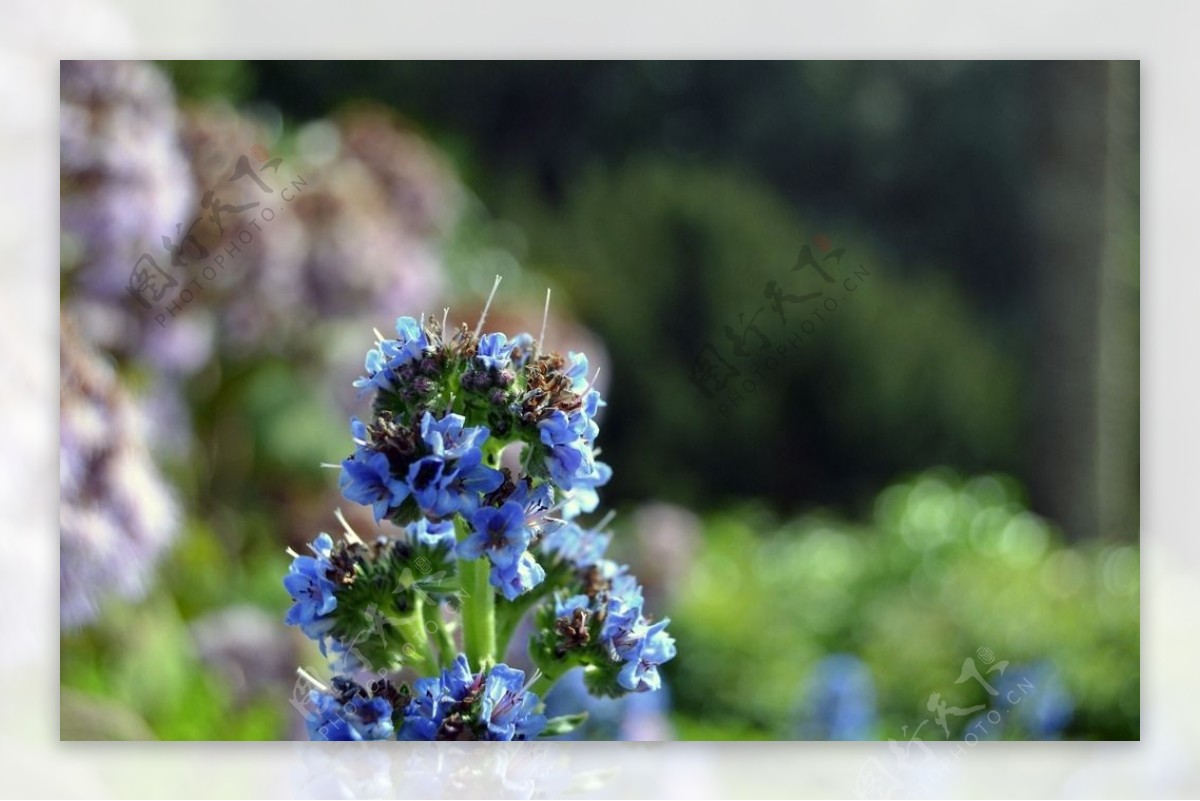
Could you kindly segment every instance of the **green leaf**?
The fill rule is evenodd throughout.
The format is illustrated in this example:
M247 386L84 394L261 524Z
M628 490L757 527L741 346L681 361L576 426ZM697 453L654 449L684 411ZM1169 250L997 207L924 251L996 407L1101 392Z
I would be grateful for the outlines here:
M544 737L551 737L558 736L572 732L586 721L588 717L588 712L584 711L573 715L565 715L552 718L548 720L546 727L539 736Z

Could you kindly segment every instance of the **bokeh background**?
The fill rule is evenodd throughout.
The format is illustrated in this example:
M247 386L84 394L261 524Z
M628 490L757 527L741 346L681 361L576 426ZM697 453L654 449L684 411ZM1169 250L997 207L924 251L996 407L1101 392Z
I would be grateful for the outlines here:
M320 660L283 622L285 551L335 527L336 473L320 467L347 455L346 416L359 408L351 385L375 328L423 311L473 321L495 273L506 277L491 321L508 330L538 328L545 287L553 288L550 343L592 355L609 401L599 441L616 474L603 499L616 511L617 547L646 583L651 607L671 617L681 656L667 666L668 692L596 705L583 736L598 738L777 739L1136 739L1139 731L1138 381L1139 69L1129 62L712 63L63 62L61 71L62 369L61 734L62 738L275 739L299 736L301 719L289 703L295 667ZM175 268L162 242L189 227L212 253L232 247L259 212L250 182L226 183L241 155L276 188L301 176L290 200L213 282L187 263ZM142 309L127 292L131 267L143 251L181 282L155 310ZM160 325L156 319L193 277L203 286ZM209 189L226 195L222 230L205 215ZM572 706L578 687L566 681L549 703Z

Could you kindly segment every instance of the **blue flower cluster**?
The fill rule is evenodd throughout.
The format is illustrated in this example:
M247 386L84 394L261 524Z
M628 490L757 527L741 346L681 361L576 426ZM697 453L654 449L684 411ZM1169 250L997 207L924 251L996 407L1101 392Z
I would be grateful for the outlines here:
M601 561L612 538L610 533L592 529L585 528L572 520L565 520L556 526L548 527L540 543L540 548L543 552L576 568L587 568Z
M414 684L412 697L404 712L399 740L474 739L499 741L528 740L537 736L546 726L546 717L537 711L540 704L538 696L526 689L524 672L502 664L495 665L491 670L472 674L465 656L459 655L450 667L443 670L440 676L419 679Z
M577 571L581 592L574 594L562 591L555 594L553 609L558 640L555 651L564 655L572 650L580 651L574 656L578 662L607 670L617 666L616 687L606 687L608 693L656 691L662 686L658 667L676 656L675 641L666 630L669 618L651 623L643 611L644 599L641 587L627 567L603 557L611 538L609 534L566 521L548 533L539 545L542 552L569 565Z
M556 598L554 611L557 618L569 625L576 619L599 620L593 641L595 647L610 663L620 664L617 682L622 689L629 692L655 691L662 687L658 667L676 656L675 640L666 630L669 618L652 623L644 616L641 589L634 578L614 563L606 560L596 567L603 571L617 574L612 577L609 589L592 597L585 594Z
M503 473L484 464L481 447L489 437L487 427L466 427L463 415L448 414L438 420L427 410L420 419L419 438L406 436L412 432L381 429L376 437L357 417L351 421L351 432L357 446L354 454L342 462L341 490L346 499L371 507L377 521L395 514L406 500L412 499L421 513L432 519L444 519L456 514L469 515L479 507L481 496L498 488L503 482ZM413 449L402 447L415 444Z
M580 490L594 498L596 488L607 483L612 475L610 466L594 459L594 443L599 430L594 418L605 404L598 391L588 389L585 377L588 364L584 354L570 354L570 365L563 373L571 382L572 391L582 393L582 401L576 410L551 409L537 424L540 441L545 448L545 465L554 483L563 491Z
M333 653L333 686L310 692L310 737L325 739L463 739L518 740L562 734L579 723L579 715L546 720L539 697L569 668L582 665L592 693L613 696L657 690L661 685L658 667L676 655L666 620L654 622L643 613L642 589L627 569L604 557L611 535L576 521L599 506L598 488L610 481L612 470L597 458L598 415L605 403L589 380L588 360L581 354L542 353L540 339L469 330L464 324L451 334L435 322L402 317L396 321L396 339L379 337L355 386L373 396L370 419L350 421L354 452L341 463L340 489L348 500L371 508L375 520L404 526L405 536L364 543L348 529L347 542L335 544L324 534L311 546L314 556L296 556L284 583L294 602L286 619ZM536 606L540 623L529 653L539 670L528 686L523 672L496 662L527 611ZM381 674L402 668L419 670L411 691L382 677L366 691L346 676L368 668ZM458 614L458 625L447 629L442 622L447 611Z

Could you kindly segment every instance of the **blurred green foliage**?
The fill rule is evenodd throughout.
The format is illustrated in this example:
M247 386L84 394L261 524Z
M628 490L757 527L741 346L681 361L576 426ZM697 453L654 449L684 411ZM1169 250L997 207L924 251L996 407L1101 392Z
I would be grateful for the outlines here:
M1052 525L1028 511L1013 481L990 475L965 480L939 469L894 485L879 493L871 519L857 524L817 511L780 525L764 510L752 507L712 517L706 525L706 549L692 571L684 597L671 614L682 657L667 666L682 735L708 737L722 724L762 738L794 737L804 683L818 659L835 651L855 654L868 665L876 685L879 716L875 737L901 739L930 715L925 703L933 691L961 708L990 701L980 684L955 684L965 660L986 648L1015 671L1037 661L1053 665L1076 707L1064 737L1071 739L1137 739L1139 722L1139 562L1136 547L1093 544L1066 546ZM952 737L961 737L965 721L949 718ZM925 730L925 739L941 738L936 728ZM1029 733L1011 729L1006 735L1019 738Z
M248 677L263 685L247 698L235 698L227 677L201 658L190 625L204 614L225 608L233 599L266 610L281 623L288 601L279 584L288 562L285 553L269 553L261 546L231 554L208 527L194 522L161 569L155 587L144 601L134 604L114 599L106 603L96 624L62 636L61 684L64 688L61 713L62 739L267 740L288 739L295 711L287 704L291 686L281 677Z
M949 274L908 281L867 233L839 222L803 220L761 183L733 172L650 160L615 171L594 170L569 189L562 207L547 209L516 186L512 194L528 198L516 218L529 235L529 260L564 284L579 315L602 335L614 361L604 445L608 460L621 465L610 490L614 498L661 496L687 504L716 507L735 498L766 497L785 509L815 498L842 503L866 498L900 471L942 462L968 471L1017 469L1022 465L1020 367L1012 344L971 307ZM720 396L710 401L693 380L692 363L706 342L747 372L762 359L736 360L724 328L740 332L739 315L747 322L754 315L771 347L787 347L779 363L735 404ZM819 303L790 305L782 322L763 293L769 280L796 295L827 288L840 305L812 334L793 346ZM791 272L801 247L820 234L847 253L832 271L839 284L824 285L813 271ZM852 296L839 283L861 268L867 271Z

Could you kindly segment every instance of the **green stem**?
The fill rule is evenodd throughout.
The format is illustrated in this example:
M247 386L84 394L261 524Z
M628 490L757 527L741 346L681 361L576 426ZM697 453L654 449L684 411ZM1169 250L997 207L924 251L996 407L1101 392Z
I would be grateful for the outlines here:
M418 603L412 613L399 619L398 626L406 641L416 652L413 659L421 664L425 675L436 675L439 671L438 666L432 655L424 619L424 603Z
M532 607L547 594L544 588L549 584L548 580L542 585L510 602L503 604L497 610L497 653L502 655L506 654L512 638L520 622L528 611Z
M485 556L474 560L459 560L458 565L461 586L465 591L465 597L461 598L461 612L463 621L464 643L466 654L473 670L485 669L494 664L496 647L495 616L495 595L489 581L489 563ZM456 535L460 542L466 539L470 533L467 523L456 519Z
M431 605L432 619L436 624L436 635L441 667L446 667L450 665L457 653L457 648L455 644L448 625L444 620L437 605Z

